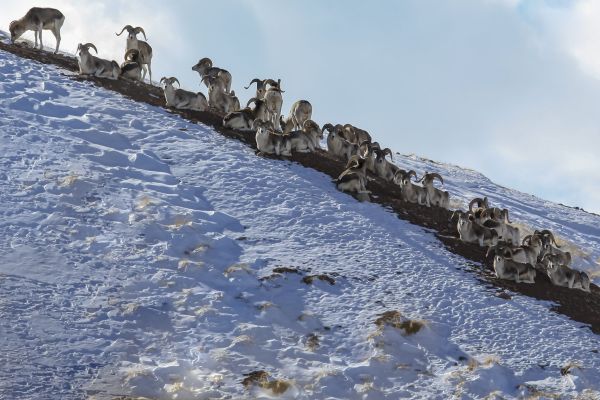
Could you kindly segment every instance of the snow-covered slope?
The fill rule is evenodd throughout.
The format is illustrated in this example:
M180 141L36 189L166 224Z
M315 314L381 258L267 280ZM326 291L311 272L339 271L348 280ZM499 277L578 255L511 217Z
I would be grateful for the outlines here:
M508 399L528 394L599 395L600 362L598 337L577 323L549 311L549 304L518 295L508 301L497 297L468 272L469 263L444 249L431 232L404 222L377 205L360 203L336 190L326 175L291 163L256 157L250 148L153 106L136 103L90 84L72 81L63 70L0 53L0 364L0 399L112 399L118 396L142 396L154 399L264 398L482 398L494 393ZM452 193L464 199L487 193L494 203L509 206L515 219L532 226L550 228L589 252L584 261L590 270L599 254L599 217L558 206L497 186L473 172L403 156L401 165L442 172Z

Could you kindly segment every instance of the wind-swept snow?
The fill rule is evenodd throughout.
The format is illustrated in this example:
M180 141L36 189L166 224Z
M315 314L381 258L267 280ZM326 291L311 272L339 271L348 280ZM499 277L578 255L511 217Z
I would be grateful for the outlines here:
M536 393L598 396L600 363L598 337L577 323L549 311L549 304L517 295L507 302L465 270L479 267L445 250L430 231L406 223L377 205L360 203L336 190L327 176L295 164L256 157L250 148L154 107L136 103L90 84L72 81L62 70L0 53L0 238L0 398L61 399L90 398L101 399L127 395L161 399L254 398L417 398L484 397L494 392L507 398ZM535 227L550 227L575 244L590 249L584 264L590 270L599 254L598 217L561 207L497 186L473 172L403 156L401 166L439 171L448 181L449 190L463 199L487 193L493 202L510 208L514 219Z

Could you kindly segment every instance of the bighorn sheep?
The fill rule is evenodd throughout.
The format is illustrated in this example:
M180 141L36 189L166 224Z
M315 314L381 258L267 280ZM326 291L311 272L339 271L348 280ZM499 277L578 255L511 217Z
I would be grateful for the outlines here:
M539 256L541 258L548 254L555 255L556 259L560 260L560 265L571 265L572 257L570 252L561 250L554 237L551 231L547 230L537 231L537 230L533 233L539 235L542 241L542 249Z
M356 193L360 201L364 200L369 201L369 195L371 192L366 189L367 180L366 171L366 160L357 155L353 155L348 162L345 169L334 182L336 183L336 187L343 192Z
M547 274L554 285L567 287L571 289L573 288L580 289L587 292L590 292L590 279L586 272L574 270L566 266L553 263L552 261L549 261L547 265Z
M385 180L389 182L394 182L395 173L400 170L397 166L391 163L386 160L386 155L389 155L393 159L392 152L388 147L382 150L379 148L373 148L372 151L376 156L373 160L373 167L377 175ZM366 143L371 143L369 142L363 142Z
M192 67L192 70L198 72L200 76L204 83L208 86L208 81L204 81L204 77L208 76L212 78L221 80L223 84L222 86L224 91L228 93L231 91L232 77L230 73L226 70L217 67L213 67L213 61L209 58L206 57L199 60L197 64Z
M498 242L498 235L496 231L480 225L474 219L473 213L469 212L463 213L459 211L459 217L457 225L457 229L461 240L470 243L478 243L480 247L487 246L497 246Z
M343 127L343 134L346 139L351 142L359 144L365 142L371 142L372 140L370 134L366 131L356 127L350 124L345 124Z
M254 127L256 130L256 142L259 153L268 154L274 154L278 156L282 155L285 156L291 156L291 141L289 135L282 135L274 131L271 121L254 120Z
M299 152L314 152L315 149L320 148L319 140L323 138L322 131L317 123L309 119L303 123L302 130L293 131L289 134L292 150Z
M334 155L341 158L348 162L352 156L357 154L359 150L359 146L344 139L341 132L343 128L339 124L335 126L327 122L322 128L323 132L328 131L327 143L328 151Z
M536 269L531 265L515 261L513 258L513 254L511 248L504 248L501 253L497 252L494 258L493 266L497 277L501 279L512 280L516 281L518 283L522 282L527 283L535 283Z
M523 263L527 263L533 266L537 264L538 257L541 251L542 247L542 241L538 235L529 235L523 238L521 246L512 249L513 254L512 257L514 260Z
M447 209L449 209L449 195L448 191L443 191L438 189L433 186L433 180L438 179L443 185L443 178L437 173L428 173L426 172L421 179L422 185L426 189L427 193L427 204Z
M255 97L259 99L263 99L266 91L266 84L269 79L262 79L254 78L249 84L249 85L244 87L244 89L249 89L252 85L252 84L256 83L257 87L256 88L256 93Z
M402 199L407 202L414 203L421 205L426 205L426 198L427 194L425 189L422 187L414 184L411 180L411 176L415 176L414 177L416 181L417 177L415 170L411 170L407 172L403 170L398 169L395 174L393 180L397 185L399 185L402 191Z
M134 28L130 25L126 25L120 33L115 33L118 37L127 29L128 35L126 42L126 50L135 49L139 51L139 61L142 65L143 71L142 82L145 78L147 72L151 83L151 63L153 54L152 51L152 47L148 44L144 29L141 27ZM146 41L137 40L137 34L142 33Z
M499 219L495 217L495 214L489 212L492 210L483 209L480 213L479 220L483 221L482 225L495 230L499 234L499 239L509 243L518 247L520 234L518 228L507 224L505 219Z
M305 122L311 119L312 115L312 105L308 101L304 100L300 100L295 102L292 106L289 114L286 120L282 116L280 121L284 135L294 130L299 130L303 128Z
M271 79L268 79L265 84L271 85L266 91L264 95L264 99L266 103L268 112L269 120L271 120L274 126L277 130L281 130L280 125L280 118L283 101L282 94L283 92L280 87L280 80L277 82Z
M206 74L202 80L206 83L209 89L208 96L209 105L219 112L224 113L234 112L240 110L240 105L239 100L235 95L235 91L226 92L221 79Z
M267 111L265 101L257 98L252 98L247 102L247 107L239 111L232 112L226 115L223 120L223 125L228 128L244 131L254 131L254 121L267 121ZM248 106L253 102L255 106L253 109Z
M43 8L33 7L20 19L12 21L9 26L9 30L11 35L11 41L13 43L27 31L33 30L35 37L35 48L38 48L38 35L39 37L39 49L43 51L42 34L43 29L50 30L56 38L56 47L54 53L58 52L61 40L60 30L64 22L65 18L63 14L59 10L51 8Z
M126 52L124 57L125 61L121 65L121 76L127 79L138 81L142 81L142 64L140 63L139 52L137 49L131 49Z
M167 106L173 107L177 109L188 109L198 111L205 111L208 107L208 103L203 93L195 93L178 88L177 90L173 85L175 81L180 85L179 81L174 77L167 78L163 76L160 81L161 85L164 81L164 93Z
M77 51L80 59L78 60L80 73L82 75L92 75L97 77L113 79L114 80L118 79L121 72L119 66L116 61L110 61L93 56L89 51L90 47L94 49L97 54L97 48L91 43L81 44L78 44Z

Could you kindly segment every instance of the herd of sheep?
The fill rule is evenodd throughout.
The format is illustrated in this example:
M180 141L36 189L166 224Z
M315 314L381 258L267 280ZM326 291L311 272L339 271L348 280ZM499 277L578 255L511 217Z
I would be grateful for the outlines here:
M414 170L405 171L386 159L393 156L391 150L380 146L367 131L349 124L326 124L322 127L312 120L312 105L306 100L295 101L287 118L281 115L283 99L280 80L253 78L246 90L256 83L256 93L243 108L231 87L232 77L228 71L214 66L210 58L203 58L191 69L199 73L201 80L208 88L208 96L181 89L176 77L160 78L167 106L179 109L210 111L222 116L225 128L254 133L259 153L288 156L295 152L313 152L318 149L326 131L328 152L347 163L345 169L334 182L339 190L350 193L362 200L369 200L368 182L373 175L399 187L403 201L430 207L434 206L449 209L449 193L433 186L436 179L443 183L443 179L438 173L425 173L419 180ZM590 280L587 274L570 268L571 255L560 248L549 230L535 231L521 240L518 228L512 225L509 219L508 210L490 207L487 198L477 198L470 202L467 212L455 211L458 215L457 230L462 241L488 247L488 254L494 253L493 267L498 278L533 284L538 270L545 271L553 284L590 291ZM152 46L136 37L141 33L147 41L144 28L126 25L117 36L127 30L126 49L123 63L100 58L90 53L90 49L99 52L93 43L79 44L77 51L80 74L110 79L144 80L147 72L151 83ZM56 54L60 44L60 30L66 17L59 11L49 8L31 8L24 17L11 23L9 29L13 42L29 29L35 32L35 46L42 49L42 30L50 30L56 38Z

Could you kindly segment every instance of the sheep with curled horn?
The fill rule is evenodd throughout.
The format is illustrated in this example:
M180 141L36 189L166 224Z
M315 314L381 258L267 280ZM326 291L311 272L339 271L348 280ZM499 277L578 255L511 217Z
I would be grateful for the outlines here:
M305 122L311 119L312 115L312 106L309 101L303 100L297 100L292 106L289 114L286 120L282 115L280 118L281 119L280 123L282 127L283 133L286 134L294 130L301 130L303 127Z
M569 268L568 266L557 264L550 260L548 260L546 264L546 272L552 283L557 286L567 287L570 289L580 289L587 292L590 292L590 279L587 273Z
M443 191L434 187L433 183L435 179L438 179L443 185L444 183L442 176L437 173L430 173L426 172L421 179L422 185L426 189L427 193L427 201L428 205L432 205L446 209L449 209L449 191Z
M179 88L174 88L174 83L180 84L177 78L173 77L168 78L162 77L159 83L164 84L163 88L166 102L166 105L178 109L187 109L197 111L205 111L208 107L208 103L203 93L195 93Z
M142 65L140 61L139 52L137 49L131 49L126 52L124 57L125 61L120 65L121 71L121 77L132 80L137 81L142 81Z
M417 181L417 173L413 170L405 171L399 168L394 175L393 182L399 186L402 191L402 200L407 202L414 203L421 205L426 205L426 200L427 192L422 186L416 185L411 181L411 177L414 177Z
M116 61L112 61L99 58L91 54L88 50L92 47L97 54L97 49L95 45L91 43L82 44L80 43L77 48L77 52L79 56L78 65L79 63L79 73L82 75L89 75L101 78L106 78L114 80L118 79L118 78L121 73L120 67Z
M12 21L9 25L11 43L13 43L27 31L34 30L35 42L34 48L38 48L38 35L39 37L39 49L43 51L42 34L42 30L50 30L56 38L56 46L54 54L58 53L61 40L60 30L66 17L58 10L53 8L45 8L33 7L20 19Z
M498 233L499 240L512 244L516 246L519 244L519 229L506 224L503 220L499 220L494 218L490 218L486 215L491 211L488 209L484 209L482 212L483 215L480 219L484 221L481 225L494 230Z
M267 110L265 101L257 98L251 98L244 109L237 111L231 112L224 117L223 122L224 127L241 131L255 131L254 121L267 121ZM250 104L254 104L254 108L250 108Z
M345 138L349 141L358 144L364 142L371 142L372 138L370 134L366 131L362 129L356 127L350 124L346 124L343 126L344 134Z
M481 209L485 209L489 208L489 202L487 197L482 198L475 198L469 203L468 210L472 212L476 211L474 210L473 209L473 205L477 205L477 208Z
M334 126L330 123L323 125L322 132L328 131L327 142L328 151L335 156L341 158L345 161L349 161L352 156L358 154L359 150L359 146L346 140L343 136L342 131L343 127L339 124Z
M256 93L255 97L259 99L263 99L266 91L266 81L269 79L265 79L253 78L247 87L246 85L243 89L249 89L255 82L256 84Z
M275 131L271 121L255 120L253 126L256 130L256 136L255 136L257 147L259 154L274 154L278 156L291 156L291 141L289 135L283 135Z
M520 232L518 227L515 227L509 224L508 213L508 209L501 210L498 208L492 208L488 209L482 209L480 219L484 221L483 225L496 230L502 240L513 245L518 246L520 242Z
M552 232L548 230L543 230L539 231L537 230L533 232L536 236L538 234L542 241L542 250L539 256L541 258L548 254L556 256L561 265L570 265L572 261L572 256L570 252L561 250L559 245L558 245Z
M393 162L393 154L390 148L379 149L378 147L374 148L371 147L373 152L376 156L373 163L374 170L376 175L389 182L394 182L394 178L396 173L399 169L395 164L391 163L386 159L386 155L389 155ZM370 143L369 141L365 141L362 143Z
M206 75L201 79L209 87L208 98L209 106L211 107L219 113L226 114L230 112L234 112L240 110L240 104L239 100L235 95L235 91L227 92L223 86L223 81L217 77L213 77Z
M232 79L230 72L222 68L214 67L211 58L206 57L199 60L192 68L192 70L198 72L202 81L208 86L209 81L204 81L204 78L208 76L212 79L219 79L222 83L223 90L227 93L230 93L231 89Z
M281 82L280 78L276 83L273 79L268 79L265 81L265 85L269 85L264 95L264 99L266 103L268 111L268 119L272 122L274 127L279 131L281 130L280 123L280 119L281 111L283 103L282 93L284 92L281 88Z
M461 240L467 243L477 243L481 247L487 246L494 247L498 245L498 235L496 231L481 225L476 221L473 213L469 211L465 212L459 211L455 211L453 215L458 213L457 231Z
M291 143L292 151L299 152L313 152L321 147L319 143L323 136L322 130L317 123L311 120L306 120L303 124L302 130L291 131L288 135Z
M541 238L537 235L529 235L523 238L521 246L512 248L513 254L513 259L518 262L530 264L534 266L537 264L538 258L542 249L542 243Z
M505 246L501 251L496 251L494 258L493 265L496 276L501 279L516 281L518 283L535 283L536 271L532 265L526 263L522 263L514 260L513 250Z
M130 25L125 25L120 33L116 33L117 37L127 30L128 34L126 41L126 51L133 49L139 50L139 62L142 66L143 71L142 82L145 78L147 72L149 77L149 82L152 82L151 75L151 65L153 53L152 48L147 42L147 38L144 29L139 26L134 28ZM136 37L139 33L143 34L145 41L140 40Z
M367 179L366 166L367 168L366 160L358 155L353 155L348 161L346 168L333 182L336 183L336 187L341 191L355 194L360 201L370 201L369 195L371 192L366 189Z

